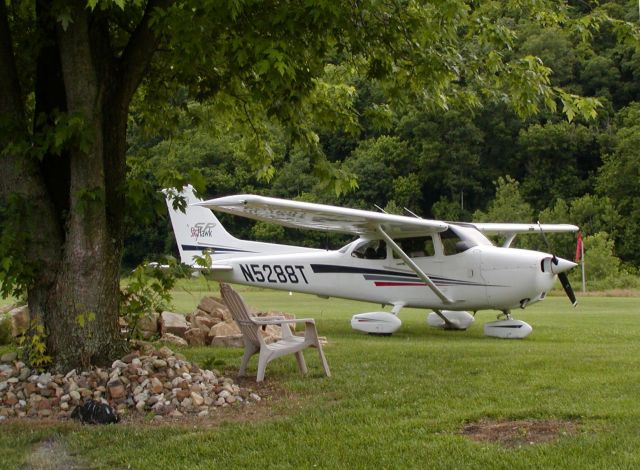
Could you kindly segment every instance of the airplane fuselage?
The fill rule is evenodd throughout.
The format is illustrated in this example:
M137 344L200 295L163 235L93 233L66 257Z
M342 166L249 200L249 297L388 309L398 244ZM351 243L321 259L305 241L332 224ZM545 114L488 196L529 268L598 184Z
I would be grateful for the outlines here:
M500 310L510 319L510 310L543 300L558 276L573 303L575 299L565 274L576 264L547 253L509 247L516 233L576 231L577 227L570 225L544 224L480 224L438 221L252 195L235 195L202 202L195 195L192 188L186 187L182 191L189 208L184 214L174 208L171 199L177 192L168 190L167 202L182 262L194 266L210 259L210 271L215 279L225 282L369 302L394 306L391 312L368 312L355 319L375 326L387 322L404 307L430 308L450 329L470 320L464 315L448 319L443 312L457 311L461 313L486 309ZM237 239L226 231L210 209L288 226L357 235L357 239L338 250L333 251ZM500 233L506 237L503 247L494 246L484 233ZM399 327L397 320L394 326L376 332L390 333ZM510 328L514 326L501 324L490 328Z
M544 270L543 261L553 255L540 252L491 246L477 246L455 255L417 257L413 260L449 299L455 299L453 303L446 303L433 293L406 263L389 253L382 259L364 259L353 256L357 241L340 250L332 251L306 249L286 254L245 256L217 261L214 253L212 268L214 278L220 281L333 297L338 297L390 305L400 304L409 307L455 310L497 309L502 311L525 306L543 299L554 283L556 275Z

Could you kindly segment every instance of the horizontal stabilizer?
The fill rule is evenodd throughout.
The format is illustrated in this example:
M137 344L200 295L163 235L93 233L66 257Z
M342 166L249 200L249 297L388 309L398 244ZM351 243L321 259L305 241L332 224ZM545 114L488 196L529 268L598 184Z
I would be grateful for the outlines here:
M208 269L212 271L231 271L233 270L233 266L229 265L226 265L212 264Z

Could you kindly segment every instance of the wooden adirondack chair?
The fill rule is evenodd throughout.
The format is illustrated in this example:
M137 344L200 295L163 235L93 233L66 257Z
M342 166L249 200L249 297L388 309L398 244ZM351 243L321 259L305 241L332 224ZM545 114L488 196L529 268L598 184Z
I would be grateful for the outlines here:
M220 287L221 295L233 317L242 332L245 345L245 350L239 372L239 376L244 376L248 362L252 355L259 353L257 382L263 381L267 364L274 359L289 354L295 354L298 365L302 374L306 374L308 370L304 358L302 350L308 347L314 347L318 349L320 359L326 375L330 377L330 370L321 346L313 319L287 319L281 316L275 316L262 318L252 317L246 305L240 295L229 286L221 282ZM259 330L262 325L280 325L282 332L282 339L270 344L266 344ZM296 336L292 334L289 324L304 323L305 327L304 337Z

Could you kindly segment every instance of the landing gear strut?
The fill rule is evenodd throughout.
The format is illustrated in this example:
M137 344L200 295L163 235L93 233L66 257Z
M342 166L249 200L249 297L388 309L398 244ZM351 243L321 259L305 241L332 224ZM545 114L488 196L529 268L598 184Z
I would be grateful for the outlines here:
M512 320L511 310L505 310L498 314L497 316L497 320Z

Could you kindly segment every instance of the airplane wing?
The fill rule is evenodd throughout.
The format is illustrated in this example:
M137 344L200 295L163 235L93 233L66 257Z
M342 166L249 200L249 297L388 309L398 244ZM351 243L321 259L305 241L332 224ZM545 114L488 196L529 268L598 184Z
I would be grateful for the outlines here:
M472 223L466 224L474 227L485 234L494 235L504 235L506 238L502 246L508 248L518 234L529 233L547 233L570 232L574 232L579 229L577 226L568 224L542 224L494 223Z
M574 232L579 229L577 226L568 224L538 224L534 223L530 224L508 223L470 223L470 225L476 228L480 231L487 234L515 234L541 232L547 233L570 232Z
M268 222L276 223L287 227L302 228L353 234L380 238L378 227L382 228L390 237L399 238L426 235L444 231L448 228L448 224L444 222L341 207L267 197L255 195L235 195L213 199L195 204L219 211Z

